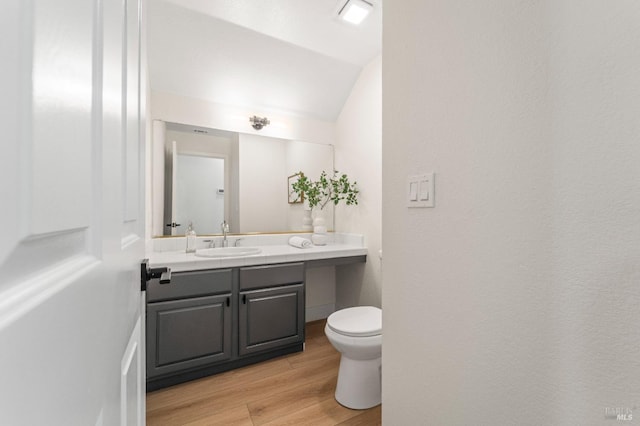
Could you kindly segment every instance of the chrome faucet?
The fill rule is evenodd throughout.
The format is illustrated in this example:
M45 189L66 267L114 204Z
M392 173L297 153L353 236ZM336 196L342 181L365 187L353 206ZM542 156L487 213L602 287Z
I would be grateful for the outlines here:
M222 248L223 247L228 247L227 235L229 232L229 224L228 224L225 219L221 225L221 227L223 234Z

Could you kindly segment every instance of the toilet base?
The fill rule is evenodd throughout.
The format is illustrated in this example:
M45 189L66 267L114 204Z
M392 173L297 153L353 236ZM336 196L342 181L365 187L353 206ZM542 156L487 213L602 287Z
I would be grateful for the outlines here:
M370 360L353 360L342 355L340 362L338 378L335 395L336 401L347 408L356 409L367 409L375 406L381 404L381 357Z

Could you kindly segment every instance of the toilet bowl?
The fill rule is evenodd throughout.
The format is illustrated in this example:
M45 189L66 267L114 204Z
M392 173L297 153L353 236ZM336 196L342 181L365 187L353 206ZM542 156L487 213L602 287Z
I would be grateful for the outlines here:
M326 336L335 349L341 353L341 357L335 396L336 400L343 406L354 409L368 409L381 403L381 361L382 327L381 311L378 307L363 306L344 309L335 312L328 317L325 329Z

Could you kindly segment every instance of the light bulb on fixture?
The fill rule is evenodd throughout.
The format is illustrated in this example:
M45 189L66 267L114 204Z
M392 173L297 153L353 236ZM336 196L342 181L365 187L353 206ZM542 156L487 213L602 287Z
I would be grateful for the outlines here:
M357 25L361 23L368 15L373 9L373 5L365 0L347 0L343 6L339 11L338 14L341 19L352 24Z
M270 123L269 119L266 117L262 117L262 118L255 116L253 116L249 118L250 123L252 123L252 127L257 130L261 130L262 128Z

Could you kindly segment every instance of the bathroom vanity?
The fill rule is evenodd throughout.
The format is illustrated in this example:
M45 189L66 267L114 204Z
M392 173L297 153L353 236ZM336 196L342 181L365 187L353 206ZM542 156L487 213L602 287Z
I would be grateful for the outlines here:
M150 255L150 266L155 267L167 266L172 269L171 284L160 284L158 280L149 281L146 294L146 337L147 391L153 390L303 350L305 318L305 273L308 268L366 262L366 248L348 241L307 249L298 249L282 243L282 237L268 241L254 236L250 241L253 245L262 243L259 254L239 257L208 258L173 250L154 252ZM170 244L181 244L175 238Z

